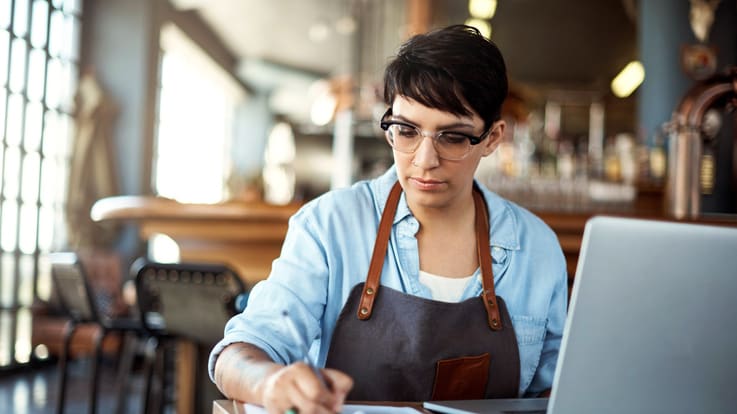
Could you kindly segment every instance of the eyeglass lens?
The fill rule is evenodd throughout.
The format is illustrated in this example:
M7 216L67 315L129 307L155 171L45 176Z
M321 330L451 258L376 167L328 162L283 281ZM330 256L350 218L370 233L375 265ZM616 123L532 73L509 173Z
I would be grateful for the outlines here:
M470 152L471 144L467 136L452 132L440 132L432 137L435 150L441 158L452 160L462 159ZM391 124L386 130L386 136L389 143L396 151L407 153L413 153L418 149L424 137L418 128L400 124Z

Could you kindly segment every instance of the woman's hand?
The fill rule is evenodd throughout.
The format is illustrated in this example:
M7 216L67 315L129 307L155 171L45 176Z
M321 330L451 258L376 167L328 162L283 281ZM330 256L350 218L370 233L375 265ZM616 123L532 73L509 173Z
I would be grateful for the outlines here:
M340 371L329 369L321 370L325 383L317 376L311 367L304 363L300 362L285 367L273 373L264 379L261 391L262 403L270 414L284 414L293 409L297 414L328 414L340 412L345 399L353 384L353 380L348 376Z
M221 392L229 398L241 401L264 406L270 414L285 414L290 409L302 414L323 414L340 412L345 399L353 384L353 380L347 375L339 371L331 369L321 370L325 383L318 377L310 366L301 362L286 366L274 363L265 352L253 345L245 343L234 343L225 348L216 361L214 378Z

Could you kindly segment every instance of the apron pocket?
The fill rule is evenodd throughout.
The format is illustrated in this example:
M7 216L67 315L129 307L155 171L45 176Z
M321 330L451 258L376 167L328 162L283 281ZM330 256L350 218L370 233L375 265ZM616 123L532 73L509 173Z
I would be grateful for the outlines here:
M478 356L462 357L437 361L435 378L431 400L484 399L488 379L490 360L490 356L487 352Z

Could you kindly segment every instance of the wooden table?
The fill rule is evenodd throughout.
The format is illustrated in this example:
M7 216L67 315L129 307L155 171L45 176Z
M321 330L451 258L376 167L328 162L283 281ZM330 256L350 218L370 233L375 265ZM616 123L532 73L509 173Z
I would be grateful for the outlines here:
M213 414L248 414L243 410L238 409L232 400L224 400L215 400L213 403ZM430 414L431 412L423 408L422 407L422 403L414 403L380 402L359 402L355 404L370 405L385 405L401 407L410 407L415 408L418 412L418 414ZM348 402L348 404L352 404L354 402Z

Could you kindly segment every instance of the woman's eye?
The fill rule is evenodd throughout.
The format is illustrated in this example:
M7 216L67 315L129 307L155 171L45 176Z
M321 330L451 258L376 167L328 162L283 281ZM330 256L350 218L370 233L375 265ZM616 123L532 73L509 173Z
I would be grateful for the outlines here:
M462 134L450 132L446 132L440 135L439 140L452 145L457 145L466 144L468 137Z
M408 137L408 138L417 136L417 130L413 128L406 126L401 125L397 125L396 128L397 134L403 137Z

